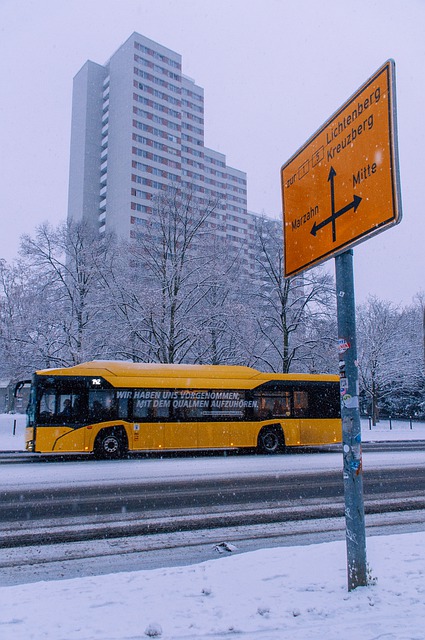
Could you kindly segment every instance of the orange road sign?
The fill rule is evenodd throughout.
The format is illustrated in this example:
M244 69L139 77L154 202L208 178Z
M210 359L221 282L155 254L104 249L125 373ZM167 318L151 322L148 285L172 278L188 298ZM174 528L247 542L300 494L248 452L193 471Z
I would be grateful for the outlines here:
M395 102L395 63L389 59L281 168L284 240L284 268L286 278L316 265L400 221L401 217Z

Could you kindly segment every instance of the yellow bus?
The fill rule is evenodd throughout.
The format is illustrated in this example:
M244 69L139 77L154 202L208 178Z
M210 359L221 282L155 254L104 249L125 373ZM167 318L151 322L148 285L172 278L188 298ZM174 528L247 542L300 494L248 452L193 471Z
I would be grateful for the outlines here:
M146 364L117 361L93 361L67 368L40 370L33 375L27 414L26 451L45 453L87 452L106 459L120 458L131 452L256 448L260 453L281 453L287 447L326 445L341 442L339 377L331 375L284 374L262 373L249 367L235 366Z

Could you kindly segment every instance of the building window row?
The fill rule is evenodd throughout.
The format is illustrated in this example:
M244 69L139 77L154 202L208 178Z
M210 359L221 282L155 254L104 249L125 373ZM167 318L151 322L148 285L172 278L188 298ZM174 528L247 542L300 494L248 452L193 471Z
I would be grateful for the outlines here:
M227 187L230 192L238 193L244 195L246 194L246 189L245 189L228 184Z
M181 101L180 99L168 94L136 80L133 81L133 86L138 89L143 91L172 104L181 107ZM153 106L154 105L159 103L152 102ZM136 67L135 70L136 73Z
M161 183L152 179L138 176L132 175L132 181L137 183L146 186L152 187L156 189L160 189L164 187L164 183ZM158 171L157 175L172 182L179 182L180 176L172 173L160 170L156 170ZM137 189L132 190L132 195L142 198L146 196L139 195L139 194Z
M243 204L241 205L246 205L246 200L247 199L236 196L229 194L227 196L228 200L233 202Z
M158 111L165 113L177 119L181 119L181 114L180 112L155 102L153 104L153 108Z
M144 104L152 109L156 110L176 118L177 119L181 119L181 112L161 104L156 102L153 100L139 94L133 93L133 99L138 102ZM138 85L137 88L141 88L142 84L134 80L134 86Z
M135 49L136 49L146 54L151 56L155 59L159 60L162 62L180 70L181 68L181 64L173 59L166 56L135 41L134 45Z
M158 98L162 99L176 106L181 107L181 102L179 98L175 98L175 97L164 93L156 89L153 89L153 95ZM154 103L154 108L155 106L158 103Z
M178 119L180 118L180 114L176 111L174 109L170 109L149 99L139 95L138 93L133 93L133 98L135 102L140 102L157 110L172 116ZM156 115L150 111L144 111L140 110L140 115L143 115L144 117L159 123L176 130L180 132L180 123L174 122L165 118Z
M202 181L204 181L204 177L203 175L192 171L186 170L182 170L182 175L195 179Z
M134 56L134 61L141 65L151 69L156 72L167 76L174 80L181 81L181 75L167 69L156 64L151 61L144 58L136 54Z
M237 207L233 205L229 204L228 203L227 208L230 211L234 211L239 213L242 214L246 213L246 212L245 208L241 207Z
M226 188L226 183L220 182L216 180L209 178L205 178L205 183L209 184L210 185L218 187L225 190Z
M231 224L227 224L226 226L227 230L233 231L234 232L243 233L243 232L247 233L246 229L244 232L240 227Z
M138 203L132 202L131 203L131 210L137 211L139 212L150 213L152 212L152 208Z
M216 199L218 198L222 201L226 198L225 194L216 191L208 188L205 188L205 194L210 196ZM213 215L212 213L213 217L216 217Z
M205 161L211 164L216 166L225 167L225 162L221 161L209 156L205 155Z
M246 186L246 180L247 179L234 176L232 174L228 174L228 180L231 181L235 182L242 185Z
M133 168L137 168L142 171L147 172L151 169L151 167L147 165L133 161L132 166ZM136 174L132 174L131 177L132 182L143 184L142 183L143 178L140 176ZM138 165L137 167L134 165Z
M182 87L181 93L193 99L195 99L203 103L204 102L203 95L197 93L187 89L184 87Z
M149 199L153 196L150 193L142 191L138 189L132 188L131 191L131 195L135 197L137 197L141 199Z
M182 145L182 152L183 152L199 157L203 158L205 152L194 149L185 145Z
M198 146L203 146L203 144L202 140L199 140L193 137L183 133L181 135L181 139L193 145Z
M147 222L143 219L135 216L131 216L130 219L130 223L138 225L144 224Z
M182 181L183 184L188 186L191 190L191 191L205 194L205 190L203 186L192 183L194 182L188 181Z
M134 74L162 87L167 89L172 92L181 94L181 88L160 78L135 67L134 68Z
M137 147L132 147L132 154L141 157L152 160L152 161L169 166L175 168L180 168L180 164L174 161L159 155L151 152L144 149L141 149ZM135 165L140 165L140 163L132 163L133 168L140 168ZM152 145L152 141L147 141Z
M213 169L210 167L206 166L205 168L205 172L212 175L223 178L223 179L227 179L227 172L223 172L215 169Z
M142 123L138 123L138 124L134 126L153 135L166 139L171 142L180 143L180 139L176 136L165 131L156 128L149 125L146 125ZM132 140L140 142L145 144L146 139L141 136L137 134L132 134Z
M228 215L228 220L230 220L246 225L246 219L242 217L240 217L233 215Z
M179 149L174 148L154 140L151 141L147 138L143 138L141 135L142 141L137 140L143 144L145 144L142 140L145 140L147 145L166 153L172 155L179 157L180 153L181 153ZM180 168L180 163L170 159L169 162L170 166L176 167Z
M198 117L191 113L190 112L182 111L183 116L187 118L189 120L191 120L203 125L204 123L204 122L203 118Z
M181 126L182 130L184 129L193 133L203 136L204 132L204 130L189 123L182 121Z
M181 102L182 106L184 106L195 111L199 113L204 113L204 110L202 106L194 104L194 103L187 101L189 100L182 99Z
M204 168L204 164L191 159L192 158L183 158L182 156L181 162L182 160L182 164L186 164L199 169L203 170Z

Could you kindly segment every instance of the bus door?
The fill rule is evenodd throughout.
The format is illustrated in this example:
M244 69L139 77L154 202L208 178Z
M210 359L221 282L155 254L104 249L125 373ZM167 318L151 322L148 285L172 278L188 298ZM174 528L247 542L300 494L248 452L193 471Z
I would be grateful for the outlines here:
M271 389L266 389L262 389L258 397L258 407L257 411L258 419L263 422L266 421L270 424L274 422L281 425L283 431L286 445L292 446L300 444L300 424L298 411L296 410L297 400L292 389L281 389L277 388Z
M341 442L340 403L340 397L339 384L336 382L332 383L318 383L314 385L310 385L306 388L294 392L294 406L300 417L300 421L302 444L309 445L318 445L326 443L337 442Z
M39 400L36 423L36 452L54 452L67 451L84 452L86 444L85 413L84 409L86 397L83 389L75 388L75 385L69 386L61 380L58 384L42 387Z
M309 418L311 410L310 403L310 393L305 389L300 388L298 389L294 389L294 410L293 408L294 417L298 419L300 444L303 446L316 442L315 437L316 427Z

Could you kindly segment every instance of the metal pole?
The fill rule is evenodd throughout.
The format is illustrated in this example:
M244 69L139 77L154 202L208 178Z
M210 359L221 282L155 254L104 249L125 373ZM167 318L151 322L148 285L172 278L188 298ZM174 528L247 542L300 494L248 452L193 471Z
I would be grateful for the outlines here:
M353 266L353 251L349 250L335 258L338 328L341 405L343 440L343 469L345 504L348 590L352 590L359 586L366 586L367 581L366 543L364 513L362 469L361 430L358 393L358 377Z

